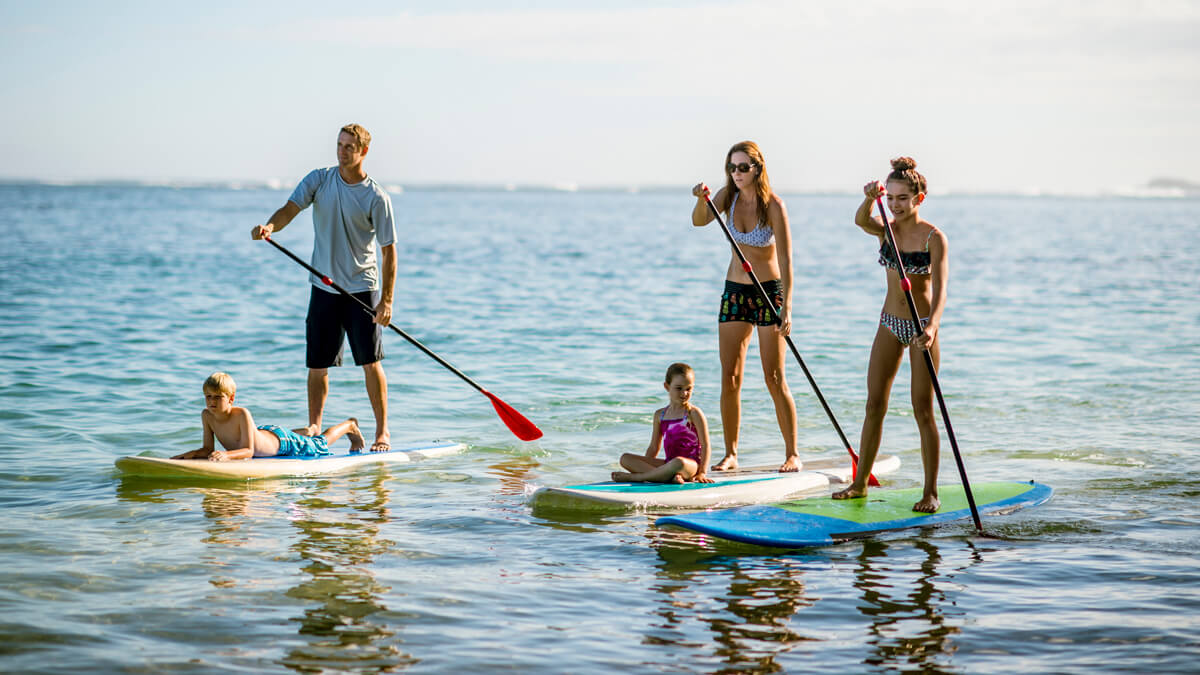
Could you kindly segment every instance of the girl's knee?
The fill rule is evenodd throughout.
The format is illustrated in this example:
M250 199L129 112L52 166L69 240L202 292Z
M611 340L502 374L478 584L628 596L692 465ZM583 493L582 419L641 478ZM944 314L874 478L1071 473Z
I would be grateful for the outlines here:
M865 407L865 415L868 420L880 420L884 418L887 412L888 402L888 398L873 397L869 397Z
M931 428L936 429L936 419L932 407L924 407L918 408L914 407L914 418L918 426L924 428Z

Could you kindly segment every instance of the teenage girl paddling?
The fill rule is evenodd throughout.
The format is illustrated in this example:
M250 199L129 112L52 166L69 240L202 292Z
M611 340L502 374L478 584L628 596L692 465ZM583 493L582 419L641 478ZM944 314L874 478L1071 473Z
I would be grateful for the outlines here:
M763 371L785 445L785 461L780 468L781 473L799 471L802 465L796 450L797 427L795 403L785 378L785 338L791 330L792 276L791 237L786 208L782 199L771 189L762 152L754 142L744 141L733 146L727 154L725 169L727 184L712 198L716 208L727 213L726 221L734 238L777 309L781 321L776 324L752 280L735 254L731 254L719 316L719 341L722 370L721 411L726 455L712 470L732 470L738 468L738 445L740 422L740 392L744 375L746 350L756 325ZM714 217L704 200L709 188L701 182L692 189L698 200L692 212L693 225L706 226Z
M652 438L644 456L626 452L620 459L620 464L630 472L612 472L612 480L619 482L668 482L683 483L689 481L708 483L714 482L705 475L710 455L709 433L706 418L699 408L690 404L695 378L691 367L683 363L675 363L667 368L664 385L669 395L669 405L654 412ZM660 445L665 448L665 460L657 457Z
M943 232L919 217L918 210L926 195L926 179L915 170L916 162L906 156L891 161L893 169L887 179L886 188L875 180L864 187L865 197L855 216L855 223L866 232L880 238L879 264L887 268L887 290L868 365L868 398L859 447L861 454L854 482L847 488L832 495L835 500L867 495L867 479L880 446L883 422L887 411L891 388L905 351L909 351L911 367L911 393L914 415L920 433L924 480L923 496L913 507L913 511L933 513L940 507L937 490L940 442L934 411L934 394L929 369L916 366L922 359L919 350L928 350L936 369L939 361L938 329L945 304L948 279L947 239ZM893 231L924 332L918 337L900 280L897 261L887 238L883 222L871 212L877 198L886 193L888 209L893 213Z

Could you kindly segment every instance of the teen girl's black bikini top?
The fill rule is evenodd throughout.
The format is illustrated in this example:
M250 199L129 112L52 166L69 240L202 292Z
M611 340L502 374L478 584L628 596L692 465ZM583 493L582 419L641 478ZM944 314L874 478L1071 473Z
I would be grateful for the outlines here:
M900 251L901 257L904 267L905 274L930 275L931 257L929 250L929 239L937 228L932 228L927 236L924 251ZM890 243L885 234L881 239L880 252L878 262L881 266L895 270L899 269Z

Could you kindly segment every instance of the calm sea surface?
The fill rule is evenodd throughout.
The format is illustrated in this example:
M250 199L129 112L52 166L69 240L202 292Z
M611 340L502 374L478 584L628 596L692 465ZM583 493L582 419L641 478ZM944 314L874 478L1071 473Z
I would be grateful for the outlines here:
M539 486L603 480L621 452L644 450L666 365L684 359L697 369L696 403L708 413L720 449L716 307L729 252L717 228L692 229L688 193L410 192L393 195L401 236L395 322L537 423L546 436L533 444L515 440L483 397L393 334L385 336L394 442L452 438L470 446L463 455L326 479L209 484L121 478L112 462L123 454L174 454L200 445L201 382L214 369L231 372L256 420L294 427L305 423L303 320L309 287L302 269L247 233L286 200L287 191L0 185L0 670L10 672L879 672L1195 672L1200 654L1200 508L1200 262L1200 201L1176 200L933 197L922 213L949 234L951 295L943 324L943 385L971 481L1039 479L1057 490L1047 505L985 521L998 538L977 537L968 522L826 548L790 552L725 544L652 524L657 513L590 515L532 512L528 495ZM797 267L794 338L841 424L857 445L868 352L884 288L874 241L851 224L857 197L789 195ZM781 462L784 451L753 346L744 397L743 450L747 464ZM890 486L920 485L919 443L909 404L906 364L897 380L883 446L905 462ZM804 457L842 455L840 442L795 364L789 363ZM359 368L335 370L326 421L357 415L372 427ZM307 258L313 234L304 214L276 240ZM943 444L942 482L958 480L948 443Z

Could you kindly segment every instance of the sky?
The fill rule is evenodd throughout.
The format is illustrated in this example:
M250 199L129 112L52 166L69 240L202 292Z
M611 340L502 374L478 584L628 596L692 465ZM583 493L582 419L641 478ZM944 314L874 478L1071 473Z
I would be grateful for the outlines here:
M52 180L277 181L288 187L314 167L334 165L337 128L358 121L373 134L366 170L387 185L466 183L597 187L678 186L720 182L727 148L746 138L761 145L773 183L779 190L851 192L886 173L890 157L912 155L936 191L1087 193L1132 189L1162 176L1200 182L1200 1L1058 0L981 3L958 0L818 2L774 1L381 2L361 0L340 11L330 2L0 2L0 178Z

